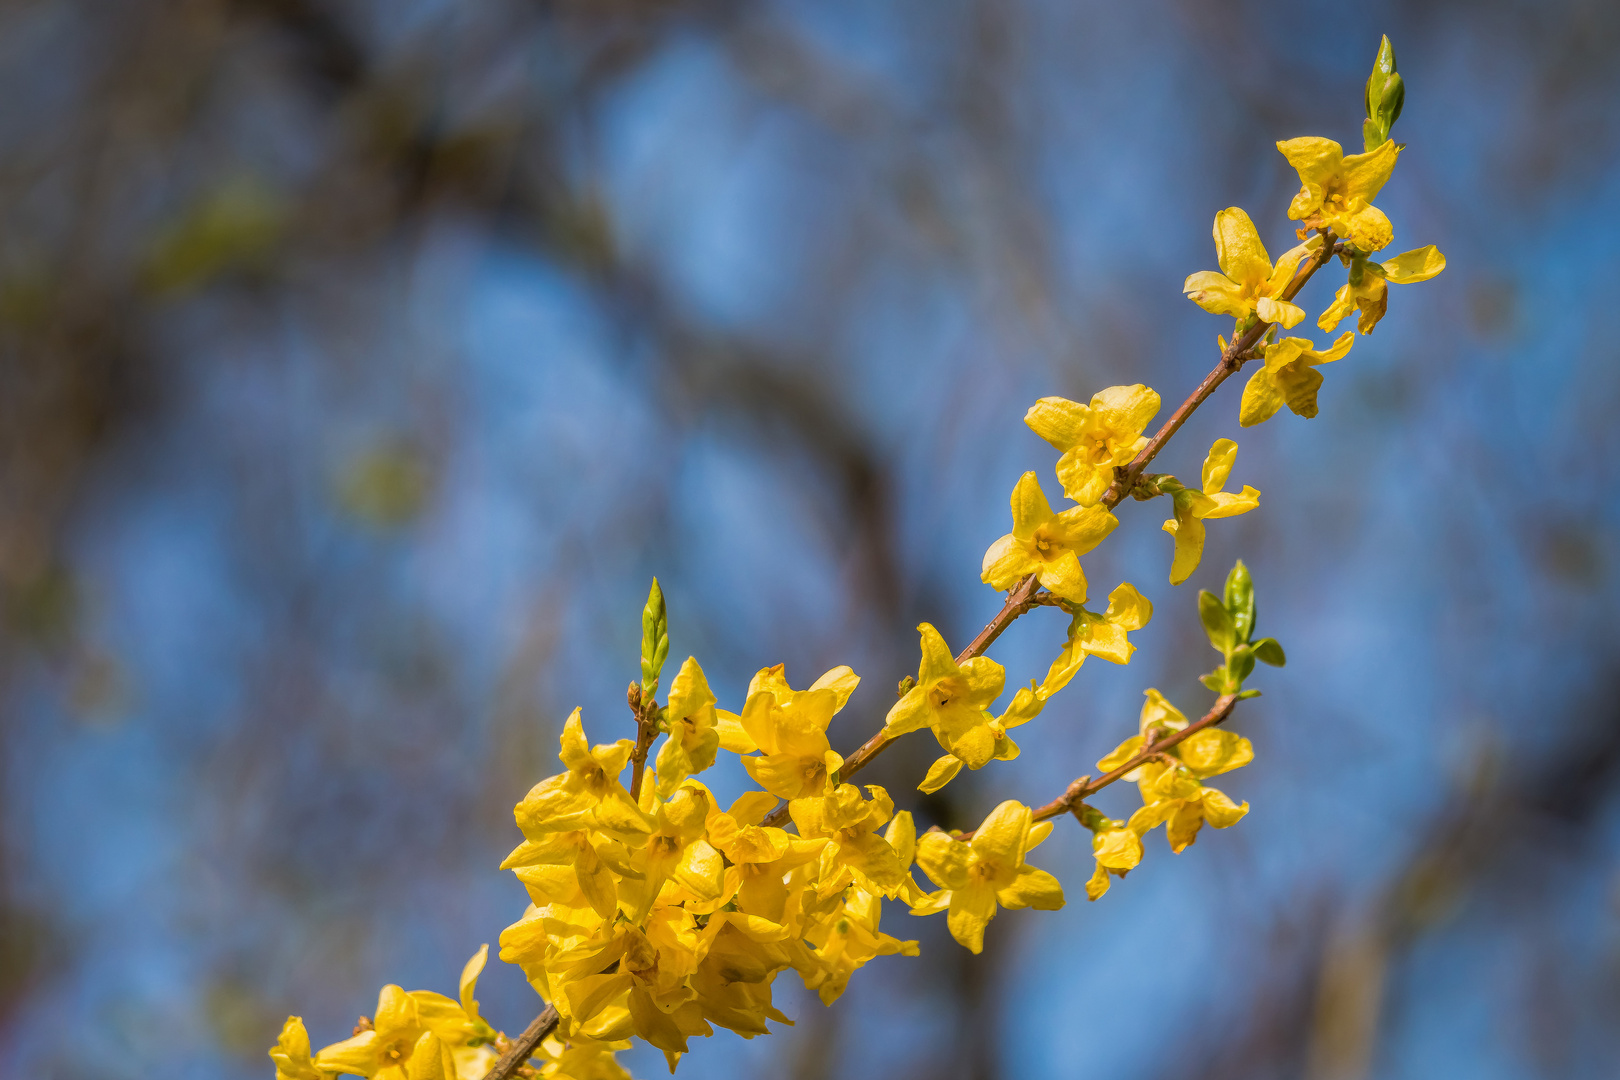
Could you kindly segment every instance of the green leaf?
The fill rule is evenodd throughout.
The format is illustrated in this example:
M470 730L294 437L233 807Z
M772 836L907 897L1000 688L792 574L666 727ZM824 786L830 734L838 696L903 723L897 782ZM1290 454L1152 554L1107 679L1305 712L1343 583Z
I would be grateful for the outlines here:
M1240 644L1249 642L1254 630L1256 611L1252 579L1249 570L1240 558L1235 564L1226 581L1224 596L1225 606L1232 618L1235 642Z
M1261 696L1261 691L1257 689L1245 689L1236 694L1237 700L1244 700Z
M1199 677L1202 684L1212 691L1218 694L1225 692L1227 676L1224 665L1211 672Z
M1241 685L1252 672L1255 664L1255 653L1248 645L1238 646L1228 662L1227 668L1229 675L1228 685L1234 690Z
M641 663L643 696L649 698L657 693L662 668L667 658L669 646L665 600L658 580L654 577L642 615L642 626Z
M1265 638L1254 644L1253 649L1255 657L1261 661L1271 666L1282 667L1286 665L1286 657L1283 649L1274 638Z
M1206 590L1201 590L1198 599L1199 615L1212 647L1229 656L1234 646L1234 629L1232 617L1218 598Z

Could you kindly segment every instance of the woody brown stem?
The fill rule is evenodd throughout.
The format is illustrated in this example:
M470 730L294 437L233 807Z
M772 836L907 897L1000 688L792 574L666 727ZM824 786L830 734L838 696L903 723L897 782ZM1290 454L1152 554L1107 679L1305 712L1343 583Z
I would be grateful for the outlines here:
M637 736L630 763L632 771L630 790L632 800L639 802L645 762L651 746L657 735L657 717L658 707L655 699L650 696L643 698L640 685L631 682L627 695L627 701L633 713L637 726Z
M982 654L1011 623L1028 610L1047 602L1039 593L1039 583L1036 575L1030 574L1021 580L1009 593L1003 607L955 659L958 665ZM867 765L894 740L884 729L871 737L846 759L839 771L839 782L844 782ZM775 808L764 820L764 825L780 827L789 817L787 804L783 803Z
M484 1080L506 1080L533 1055L543 1041L558 1025L560 1017L555 1005L548 1005L529 1025L521 1035L509 1045L485 1075Z
M1218 698L1208 713L1185 728L1149 742L1134 756L1118 767L1094 779L1082 777L1071 783L1063 795L1049 803L1032 811L1033 821L1042 821L1075 811L1084 799L1110 785L1140 766L1154 759L1199 731L1218 725L1230 717L1238 699L1236 695L1228 694ZM958 839L969 842L977 830L957 834Z
M1250 356L1251 351L1273 324L1257 318L1255 323L1231 342L1223 352L1219 363L1162 426L1138 455L1127 465L1116 468L1116 478L1102 498L1101 504L1112 510L1132 491L1146 467L1202 403L1229 377L1239 371ZM1292 279L1277 298L1281 301L1291 301L1310 278L1335 252L1336 248L1331 230L1318 230L1323 242L1315 253L1300 265Z

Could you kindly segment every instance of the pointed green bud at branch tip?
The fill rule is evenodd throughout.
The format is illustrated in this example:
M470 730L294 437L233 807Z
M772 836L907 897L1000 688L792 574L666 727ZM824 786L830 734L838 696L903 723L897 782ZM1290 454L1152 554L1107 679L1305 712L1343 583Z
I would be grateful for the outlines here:
M1367 118L1364 124L1364 147L1369 152L1388 140L1393 123L1399 118L1404 102L1404 81L1396 69L1395 52L1386 34L1382 39L1373 70L1367 82L1364 95L1364 105Z
M656 576L652 583L642 615L641 669L642 673L642 697L650 698L656 695L662 668L667 658L669 647L667 613L664 596Z

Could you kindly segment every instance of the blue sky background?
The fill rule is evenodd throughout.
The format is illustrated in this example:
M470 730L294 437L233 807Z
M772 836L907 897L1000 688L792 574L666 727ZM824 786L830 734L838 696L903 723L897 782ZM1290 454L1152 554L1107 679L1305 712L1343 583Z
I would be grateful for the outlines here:
M842 662L866 679L833 731L850 748L878 724L926 618L959 648L1000 605L977 574L1019 474L1034 468L1055 497L1054 452L1021 423L1035 398L1146 381L1173 407L1211 367L1228 324L1180 295L1185 275L1216 266L1209 222L1222 206L1245 206L1274 255L1294 242L1285 207L1298 184L1272 143L1316 133L1358 148L1362 86L1382 31L1394 37L1407 87L1401 164L1382 198L1400 251L1435 242L1450 264L1432 283L1391 289L1388 318L1325 373L1320 416L1239 430L1234 379L1174 439L1155 467L1193 477L1214 438L1240 441L1233 481L1263 491L1259 512L1212 524L1201 570L1173 589L1162 503L1124 505L1118 531L1085 562L1094 597L1129 579L1156 605L1131 666L1092 663L1019 740L1025 751L917 804L921 822L968 828L1001 798L1043 803L1131 732L1147 686L1200 713L1210 666L1194 600L1242 556L1256 576L1261 625L1290 655L1234 720L1257 760L1222 786L1253 811L1177 857L1155 836L1141 868L1091 905L1087 835L1063 822L1035 860L1065 882L1068 907L999 917L979 958L892 904L883 929L923 941L923 957L875 961L829 1011L783 975L777 1002L801 1023L747 1043L725 1032L694 1047L681 1072L710 1077L1607 1076L1620 1028L1620 740L1616 482L1619 17L1604 4L931 3L458 5L400 3L132 11L104 22L88 3L7 4L0 69L9 109L0 294L48 281L44 323L4 313L12 431L0 564L12 613L3 672L5 935L0 1074L58 1077L268 1077L265 1050L287 1012L304 1016L318 1045L345 1036L384 982L448 990L466 957L523 912L523 892L496 864L517 840L510 805L555 767L556 732L576 704L594 741L622 737L648 577L669 594L673 658L695 654L730 709L755 669L782 661L797 685ZM109 414L58 468L49 378L101 350ZM1043 672L1067 624L1036 610L994 646L1013 686ZM515 969L494 963L482 983L486 1015L516 1032L540 1006ZM891 751L871 773L903 802L936 751L923 745ZM1332 266L1301 295L1314 319L1338 283ZM310 24L351 50L310 62ZM1136 796L1122 785L1098 803L1124 817ZM663 1072L659 1054L626 1055L637 1077ZM740 769L710 773L723 796L742 789Z

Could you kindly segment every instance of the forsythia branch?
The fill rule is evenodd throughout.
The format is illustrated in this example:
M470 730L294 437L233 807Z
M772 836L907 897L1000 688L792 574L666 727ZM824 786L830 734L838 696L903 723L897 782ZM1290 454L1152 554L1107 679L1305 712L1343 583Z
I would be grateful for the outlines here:
M511 1043L485 1075L484 1080L508 1080L516 1070L532 1057L540 1045L556 1028L560 1019L560 1014L554 1005L548 1005L529 1025L521 1035Z
M1204 401L1225 381L1253 357L1250 353L1274 324L1257 318L1253 326L1233 340L1223 352L1220 361L1129 464L1116 470L1116 477L1101 501L1112 511L1136 485L1146 467ZM958 664L983 654L1008 626L1031 608L1052 602L1048 594L1041 594L1036 575L1031 574L1021 579L1008 595L1003 607L956 658ZM1323 241L1315 253L1302 263L1278 299L1290 301L1337 250L1331 230L1318 230ZM845 782L867 765L894 740L881 729L846 759L839 778ZM785 802L768 814L763 823L768 826L783 826L790 814ZM1061 808L1044 816L1051 817L1063 812Z
M1250 356L1250 352L1273 325L1257 317L1254 325L1234 339L1223 352L1221 360L1129 464L1117 470L1115 479L1101 500L1102 505L1113 510L1135 486L1145 468L1203 402L1228 378L1239 371ZM1294 277L1279 295L1281 301L1291 301L1320 267L1336 252L1332 230L1318 230L1323 242L1314 254L1301 264Z
M1238 699L1236 695L1229 694L1219 697L1208 713L1182 730L1173 732L1145 745L1139 753L1115 769L1095 779L1082 777L1071 783L1064 794L1051 802L1032 811L1032 820L1038 822L1077 811L1083 800L1117 781L1136 769L1200 731L1217 725L1229 718ZM955 835L962 841L971 840L975 833L971 831Z

